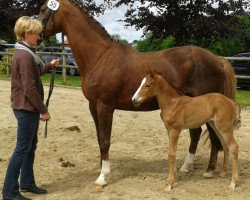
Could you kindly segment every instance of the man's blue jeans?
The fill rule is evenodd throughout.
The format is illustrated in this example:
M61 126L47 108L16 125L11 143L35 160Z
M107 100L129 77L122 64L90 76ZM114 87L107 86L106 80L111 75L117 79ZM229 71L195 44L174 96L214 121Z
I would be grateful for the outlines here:
M19 188L18 179L20 174L20 184L21 188L27 188L31 187L31 185L35 184L33 166L37 141L38 141L37 136L39 124L39 120L40 114L37 112L33 112L22 110L14 110L14 114L17 120L17 138L16 147L10 159L6 175L2 192L3 196L11 197L15 197L20 193Z

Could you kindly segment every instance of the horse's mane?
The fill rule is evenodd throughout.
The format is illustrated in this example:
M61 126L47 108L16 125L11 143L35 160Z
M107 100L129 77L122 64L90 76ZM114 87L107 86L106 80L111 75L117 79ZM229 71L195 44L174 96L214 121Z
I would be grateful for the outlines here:
M90 15L84 4L82 0L68 0L73 3L81 9L90 19L90 20L94 22L95 23L90 24L93 28L99 30L100 35L110 39L111 40L113 40L110 36L108 32L106 30L101 24L101 23L96 20L92 15Z

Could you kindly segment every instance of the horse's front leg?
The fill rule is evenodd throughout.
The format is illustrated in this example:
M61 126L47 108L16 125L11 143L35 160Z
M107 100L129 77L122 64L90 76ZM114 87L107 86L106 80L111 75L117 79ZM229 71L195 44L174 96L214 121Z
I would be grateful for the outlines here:
M167 181L168 179L168 184L166 190L167 192L171 191L174 181L175 166L176 162L176 153L178 140L180 132L180 130L175 130L171 129L168 131L169 135L169 150L168 154L169 166L169 175Z
M100 143L100 139L99 128L98 115L97 111L96 104L95 104L91 102L89 102L89 109L95 124L97 137L98 143Z
M193 165L195 153L196 153L197 147L200 137L202 130L201 128L196 128L198 129L191 129L189 130L190 134L190 139L191 139L188 153L187 154L184 162L181 168L180 167L180 171L185 172L189 172L189 168Z
M109 154L110 142L112 125L114 109L107 106L99 102L96 106L96 114L94 119L97 131L98 141L100 149L101 159L101 163L102 169L101 167L101 172L98 178L95 182L95 185L101 188L102 188L106 185L107 185L106 179L110 171Z

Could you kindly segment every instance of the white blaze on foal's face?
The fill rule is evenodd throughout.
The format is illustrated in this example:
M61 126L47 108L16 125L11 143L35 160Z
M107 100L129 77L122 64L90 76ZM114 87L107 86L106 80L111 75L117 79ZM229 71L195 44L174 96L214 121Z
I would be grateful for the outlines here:
M140 99L140 97L138 95L141 89L145 83L146 82L146 78L144 78L141 83L141 84L137 90L132 98L132 101L139 101Z

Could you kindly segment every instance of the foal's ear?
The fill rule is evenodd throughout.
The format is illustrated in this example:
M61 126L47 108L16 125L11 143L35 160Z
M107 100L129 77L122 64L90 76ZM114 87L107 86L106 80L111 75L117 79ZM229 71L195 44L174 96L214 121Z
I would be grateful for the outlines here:
M145 68L147 74L149 74L151 78L155 78L156 76L156 72L150 68L148 67Z

